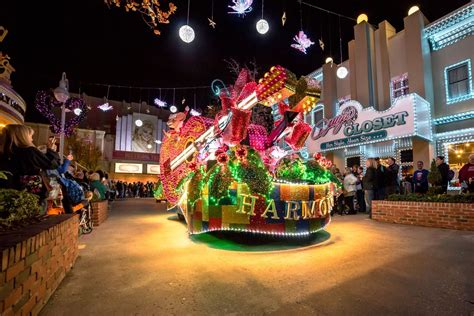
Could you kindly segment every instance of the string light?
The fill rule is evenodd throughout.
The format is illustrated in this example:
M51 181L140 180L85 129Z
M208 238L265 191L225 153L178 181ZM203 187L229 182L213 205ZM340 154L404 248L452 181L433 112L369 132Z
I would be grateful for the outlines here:
M179 32L179 36L183 42L184 41L186 43L191 43L195 38L195 33L192 27L190 26L189 25L189 16L190 4L190 0L188 0L187 20L187 24L185 25L180 27Z
M347 68L346 67L342 65L342 42L341 29L340 16L339 19L339 32L340 56L340 63L338 68L336 72L336 74L339 79L343 79L347 76L348 72Z
M172 113L176 113L177 111L177 107L173 105L171 107L170 105L170 110Z
M264 0L262 0L262 13L261 18L256 24L256 28L258 32L258 33L262 34L262 35L267 33L269 29L269 25L267 21L263 18L264 6Z

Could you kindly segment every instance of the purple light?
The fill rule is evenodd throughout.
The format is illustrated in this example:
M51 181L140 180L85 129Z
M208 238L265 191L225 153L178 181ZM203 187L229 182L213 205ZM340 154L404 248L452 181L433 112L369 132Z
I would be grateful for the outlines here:
M166 107L167 105L167 103L166 102L159 99L160 98L155 98L154 100L154 104L159 107Z
M44 117L48 119L51 124L51 128L54 133L59 134L61 131L61 124L60 119L57 118L53 111L54 108L60 108L62 105L62 103L56 100L53 94L49 91L38 91L36 96L35 105L37 109ZM65 103L65 108L71 112L76 109L80 109L81 111L80 115L75 115L72 119L66 120L64 132L65 136L71 136L74 132L74 128L87 116L88 109L84 100L79 98L72 97L68 99Z

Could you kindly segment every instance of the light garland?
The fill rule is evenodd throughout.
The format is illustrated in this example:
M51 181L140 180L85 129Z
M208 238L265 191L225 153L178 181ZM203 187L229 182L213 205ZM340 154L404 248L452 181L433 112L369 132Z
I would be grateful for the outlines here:
M56 116L53 111L54 108L59 108L63 105L61 102L57 101L50 91L39 91L36 96L35 103L36 108L44 117L48 119L51 125L52 131L57 134L61 133L61 121ZM73 134L76 127L86 116L88 112L88 109L84 100L79 98L75 98L71 97L64 103L66 110L74 111L80 108L81 112L78 116L77 113L72 119L66 120L65 124L64 131L65 136L69 136Z
M469 111L465 112L456 114L433 119L432 122L435 125L441 125L456 122L465 120L472 119L474 118L474 111Z
M433 23L424 29L425 36L431 45L431 49L434 51L441 49L449 45L451 45L473 34L474 34L474 4L471 4L464 7L445 18L439 21Z

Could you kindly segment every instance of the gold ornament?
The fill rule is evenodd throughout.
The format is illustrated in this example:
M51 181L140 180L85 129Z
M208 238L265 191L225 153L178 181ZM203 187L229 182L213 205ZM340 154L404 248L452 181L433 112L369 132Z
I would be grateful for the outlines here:
M104 0L104 3L109 6L114 5L117 7L124 7L126 12L132 11L141 13L144 21L153 30L154 34L158 35L162 34L161 33L158 28L158 24L168 24L170 15L176 12L177 8L173 3L169 2L169 11L164 11L160 9L160 2L157 0L144 0L140 1L128 0Z

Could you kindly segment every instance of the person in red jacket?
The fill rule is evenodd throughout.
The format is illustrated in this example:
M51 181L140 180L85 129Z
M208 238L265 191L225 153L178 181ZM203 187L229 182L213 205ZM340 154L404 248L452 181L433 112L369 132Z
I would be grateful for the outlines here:
M460 183L466 182L468 189L469 192L474 193L474 153L473 153L469 155L469 162L462 167L459 172L459 179Z

